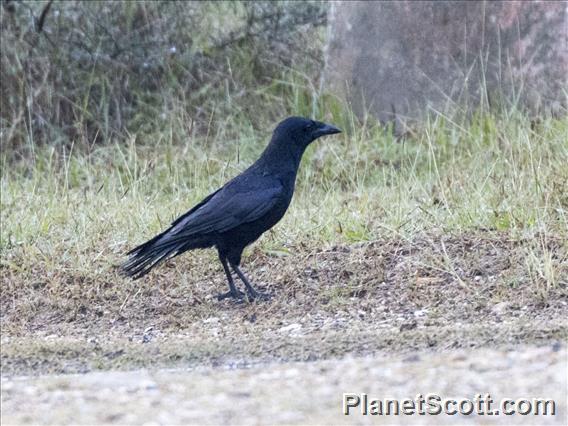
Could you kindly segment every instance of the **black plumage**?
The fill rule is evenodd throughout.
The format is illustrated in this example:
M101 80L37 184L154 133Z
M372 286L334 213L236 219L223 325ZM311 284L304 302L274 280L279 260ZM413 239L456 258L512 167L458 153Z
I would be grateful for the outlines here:
M227 297L241 298L245 295L236 289L229 267L230 265L245 285L249 298L256 298L262 296L251 285L239 267L243 250L279 221L287 210L293 195L296 177L301 158L307 146L321 136L339 133L339 129L331 125L300 117L290 117L280 123L274 131L270 143L257 161L248 168L173 222L170 228L129 252L129 258L122 266L122 270L126 275L139 278L163 261L192 249L214 247L218 250L218 254L228 280L229 292L219 295L220 300Z

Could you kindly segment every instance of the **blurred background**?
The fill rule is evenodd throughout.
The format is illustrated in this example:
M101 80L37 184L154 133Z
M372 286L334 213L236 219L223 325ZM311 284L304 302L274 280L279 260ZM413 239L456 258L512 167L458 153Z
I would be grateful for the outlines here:
M321 74L323 65L323 50L329 4L317 1L301 2L176 2L2 1L1 112L2 148L21 152L32 143L60 145L75 141L78 147L102 143L136 132L139 142L156 140L163 132L170 132L174 142L186 141L191 135L212 132L234 132L250 126L261 128L278 120L293 110L298 115L313 115L309 101L294 100L294 96L309 96Z
M174 143L186 140L192 135L222 132L231 138L248 127L263 129L289 114L318 116L335 110L335 120L344 121L330 99L320 100L325 94L354 110L362 120L368 112L383 122L400 121L425 113L504 104L529 107L533 114L565 112L568 66L566 10L565 2L359 2L352 1L206 2L3 1L1 18L1 132L3 149L18 154L34 144L70 144L87 146L136 134L137 143L151 141L167 133Z

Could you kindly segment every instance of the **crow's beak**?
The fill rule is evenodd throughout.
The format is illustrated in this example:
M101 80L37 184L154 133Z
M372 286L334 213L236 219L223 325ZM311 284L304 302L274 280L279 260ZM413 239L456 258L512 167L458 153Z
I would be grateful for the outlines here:
M340 129L332 125L325 123L320 123L320 127L314 132L315 139L321 136L334 134L341 133Z

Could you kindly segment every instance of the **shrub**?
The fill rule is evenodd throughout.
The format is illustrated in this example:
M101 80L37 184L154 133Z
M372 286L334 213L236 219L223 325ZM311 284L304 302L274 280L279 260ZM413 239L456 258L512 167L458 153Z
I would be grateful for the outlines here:
M326 20L326 4L319 2L91 2L71 1L59 2L3 2L0 31L2 36L0 123L3 152L22 153L38 144L71 144L86 147L134 133L139 136L137 140L155 138L157 133L167 131L177 140L195 132L209 131L216 118L249 117L270 113L271 109L254 101L254 97L263 92L258 87L268 87L287 69L295 69L316 79L322 62L321 33Z

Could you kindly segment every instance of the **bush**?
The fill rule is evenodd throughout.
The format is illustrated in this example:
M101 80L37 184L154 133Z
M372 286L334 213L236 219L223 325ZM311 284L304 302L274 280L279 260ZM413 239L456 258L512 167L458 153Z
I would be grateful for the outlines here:
M88 146L135 133L138 141L158 137L161 132L168 131L175 142L194 133L208 131L218 116L226 124L232 118L269 115L280 107L261 105L254 99L281 76L285 69L295 69L316 79L322 63L321 35L326 19L326 4L319 2L93 2L68 1L64 2L3 2L1 17L1 35L2 39L0 120L2 152L21 154L38 144Z

